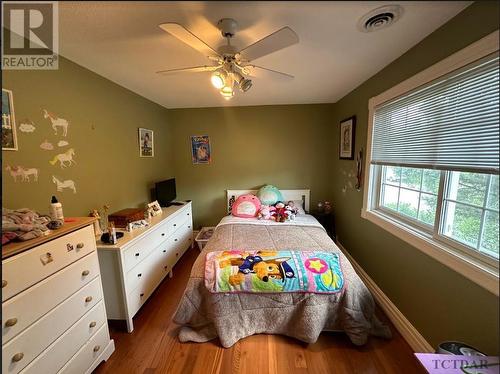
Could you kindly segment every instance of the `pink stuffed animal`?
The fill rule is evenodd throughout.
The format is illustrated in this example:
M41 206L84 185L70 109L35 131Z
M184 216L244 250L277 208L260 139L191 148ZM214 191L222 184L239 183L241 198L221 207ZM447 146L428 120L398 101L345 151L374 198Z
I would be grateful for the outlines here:
M258 215L258 219L271 220L275 220L275 212L276 208L274 206L262 205Z

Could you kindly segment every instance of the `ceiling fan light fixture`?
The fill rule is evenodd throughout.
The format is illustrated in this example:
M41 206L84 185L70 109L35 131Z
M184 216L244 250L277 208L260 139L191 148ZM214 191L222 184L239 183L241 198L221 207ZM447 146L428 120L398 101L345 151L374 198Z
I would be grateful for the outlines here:
M225 86L220 89L220 91L221 95L227 100L231 99L234 95L234 91L232 87L230 86Z
M214 71L211 76L211 82L214 87L218 89L222 89L225 86L227 78L227 74L224 70L220 69L215 71Z
M252 86L252 80L249 79L244 77L241 73L237 72L233 72L233 76L239 87L242 92L247 92Z

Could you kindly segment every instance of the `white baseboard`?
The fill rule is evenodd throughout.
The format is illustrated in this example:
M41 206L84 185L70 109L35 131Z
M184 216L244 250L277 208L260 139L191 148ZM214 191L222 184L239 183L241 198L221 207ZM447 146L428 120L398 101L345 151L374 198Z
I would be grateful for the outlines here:
M352 257L346 249L337 241L338 246L351 263L353 267L361 279L374 296L375 300L385 313L405 340L415 352L424 353L434 353L435 349L431 346L419 332L392 302L370 277Z

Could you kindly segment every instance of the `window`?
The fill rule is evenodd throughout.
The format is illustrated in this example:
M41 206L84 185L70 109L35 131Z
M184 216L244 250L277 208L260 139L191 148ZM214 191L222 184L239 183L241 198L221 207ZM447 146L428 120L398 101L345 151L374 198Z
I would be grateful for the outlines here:
M480 41L369 101L370 117L368 138L367 167L364 202L362 215L414 245L449 266L459 270L473 280L488 279L488 289L498 294L499 224L499 65L498 41L498 33L485 38L489 42Z
M499 204L498 199L499 179L498 175L449 171L445 172L430 169L388 166L381 166L380 193L378 200L378 209L386 214L399 218L404 222L414 226L427 233L435 233L436 238L467 251L472 250L495 259L499 259ZM437 210L442 205L442 217L436 224ZM443 189L443 198L439 200L441 179L445 182Z

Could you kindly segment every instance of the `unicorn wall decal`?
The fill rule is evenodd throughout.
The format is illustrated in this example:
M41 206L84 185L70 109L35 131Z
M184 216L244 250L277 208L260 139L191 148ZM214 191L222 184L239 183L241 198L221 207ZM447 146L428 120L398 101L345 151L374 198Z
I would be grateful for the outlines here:
M55 135L58 135L58 131L57 128L60 127L62 128L62 136L66 137L69 124L67 120L62 118L56 117L58 116L46 110L47 109L43 109L43 115L45 119L50 119L53 128L55 132Z
M73 156L75 156L75 152L73 148L69 148L65 153L62 153L57 155L51 160L48 162L52 165L55 165L59 160L60 164L60 168L64 168L68 166L71 166L73 163L76 164L76 160L73 160ZM66 165L66 162L69 162L69 165Z
M52 180L56 185L56 187L58 192L64 191L62 190L66 188L71 189L76 195L76 186L74 181L73 180L69 180L61 181L54 176L52 176Z
M14 179L14 182L17 182L17 177L21 175L21 181L24 182L31 182L30 177L32 175L34 176L33 181L36 182L38 181L38 169L34 168L30 168L26 169L20 166L12 166L7 165L5 169L7 170Z

